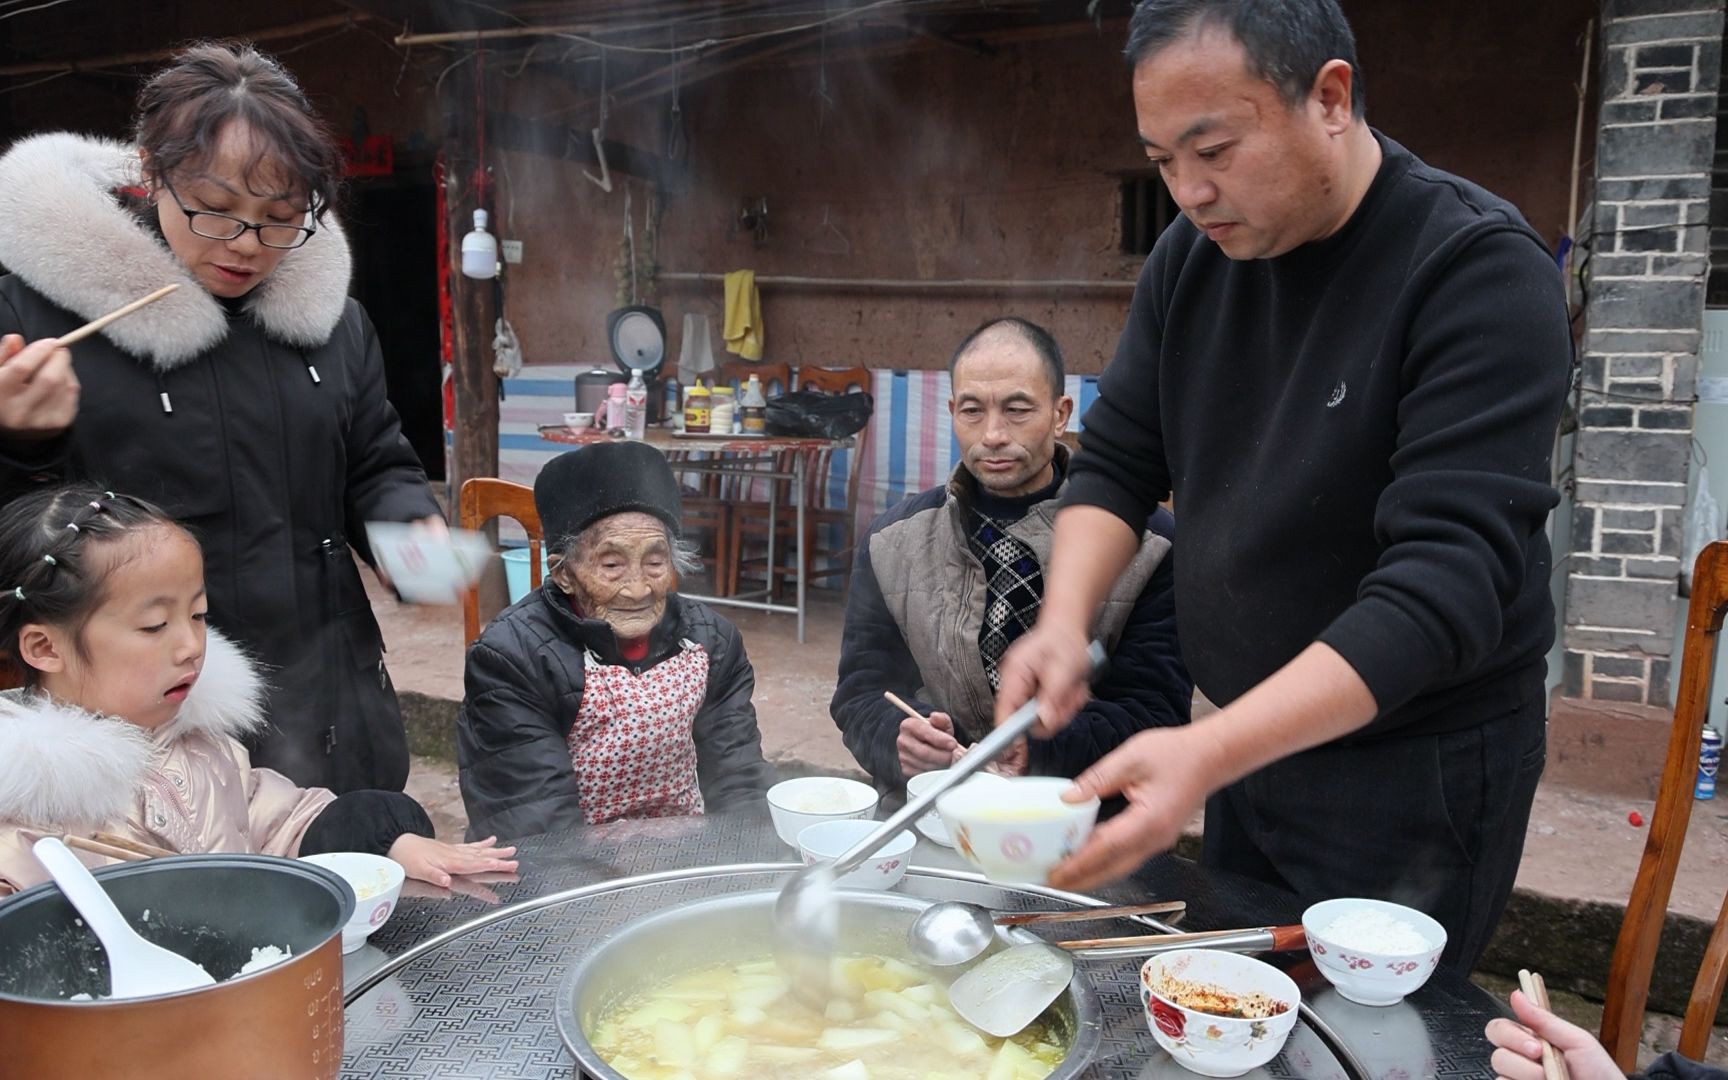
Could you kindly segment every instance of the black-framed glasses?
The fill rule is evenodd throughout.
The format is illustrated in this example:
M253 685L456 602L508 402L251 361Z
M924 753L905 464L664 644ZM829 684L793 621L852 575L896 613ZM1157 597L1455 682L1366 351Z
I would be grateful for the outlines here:
M164 177L163 182L179 209L186 215L190 231L204 238L225 241L234 240L248 230L255 231L262 246L276 249L289 250L302 246L317 231L315 226L297 226L269 223L253 223L227 214L188 209L169 181Z

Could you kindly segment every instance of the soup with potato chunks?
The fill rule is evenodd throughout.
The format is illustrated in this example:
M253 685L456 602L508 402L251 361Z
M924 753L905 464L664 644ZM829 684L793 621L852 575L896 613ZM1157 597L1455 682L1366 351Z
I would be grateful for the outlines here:
M591 1043L602 1059L630 1080L716 1080L735 1077L757 1080L1041 1080L1052 1072L1067 1052L1044 1018L1007 1041L984 1036L965 1023L948 1005L945 988L918 969L890 957L854 956L837 958L826 1013L792 995L790 981L773 960L718 965L678 976L608 1008L591 1031Z

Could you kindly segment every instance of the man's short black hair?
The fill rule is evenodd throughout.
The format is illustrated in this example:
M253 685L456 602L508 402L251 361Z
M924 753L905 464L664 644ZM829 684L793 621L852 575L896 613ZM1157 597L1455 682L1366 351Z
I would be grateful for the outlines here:
M1365 113L1365 90L1351 29L1336 0L1141 0L1132 14L1125 54L1132 70L1168 46L1201 29L1223 27L1243 46L1251 73L1275 86L1289 107L1294 107L1306 99L1322 66L1334 58L1346 61L1352 69L1352 113L1359 120Z
M988 319L969 333L952 354L948 367L951 380L959 362L981 337L999 328L1010 331L1027 343L1039 358L1051 386L1053 402L1065 394L1065 366L1060 347L1047 329L1021 317L1007 316Z

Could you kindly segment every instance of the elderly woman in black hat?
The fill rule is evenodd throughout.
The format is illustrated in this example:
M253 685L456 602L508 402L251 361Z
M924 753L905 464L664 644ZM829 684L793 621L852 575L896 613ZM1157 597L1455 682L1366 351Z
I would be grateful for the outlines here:
M738 628L703 604L677 595L679 572L690 559L681 542L680 488L661 454L640 442L589 445L551 460L535 481L534 498L547 545L556 560L543 587L500 614L468 652L458 734L460 783L473 837L514 837L625 818L697 814L753 800L775 781L763 756L752 700L754 677Z

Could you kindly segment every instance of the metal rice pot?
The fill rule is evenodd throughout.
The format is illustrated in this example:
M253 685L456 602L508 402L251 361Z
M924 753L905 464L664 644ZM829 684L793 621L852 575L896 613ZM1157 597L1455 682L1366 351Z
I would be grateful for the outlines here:
M150 941L188 956L218 980L215 986L172 994L110 1002L66 1000L73 994L101 995L108 991L107 959L99 943L53 883L37 886L0 904L0 1073L37 1080L75 1080L122 1075L131 1080L336 1078L344 1049L341 929L355 909L355 893L341 878L313 864L265 856L215 854L166 857L96 869L95 876L131 924ZM231 981L256 946L288 947L293 958Z
M618 371L611 371L597 367L574 377L575 411L602 414L611 386L615 383L628 383L628 376Z
M579 1064L580 1075L598 1080L628 1080L599 1057L585 1034L618 1002L692 968L757 960L773 955L773 911L777 890L742 893L687 903L647 916L618 931L577 963L561 985L556 1019L561 1037ZM838 953L882 955L915 963L907 953L907 933L916 916L934 901L892 893L848 891L844 894ZM1101 1004L1083 968L1078 967L1068 989L1046 1013L1069 1050L1050 1080L1072 1080L1097 1053L1101 1037ZM1038 939L1025 930L999 930L999 947Z

